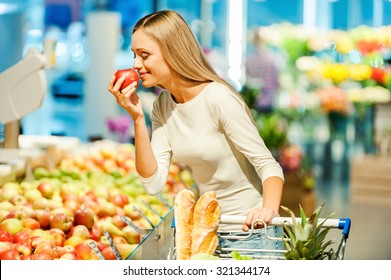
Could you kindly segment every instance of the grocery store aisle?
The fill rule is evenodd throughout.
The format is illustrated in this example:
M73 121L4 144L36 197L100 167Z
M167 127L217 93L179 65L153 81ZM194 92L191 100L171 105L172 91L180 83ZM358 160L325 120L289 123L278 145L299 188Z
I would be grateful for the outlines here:
M350 217L352 221L352 226L345 253L345 259L354 260L391 260L391 225L389 224L391 220L391 206L351 201L349 193L349 161L333 162L331 170L322 157L319 157L314 167L317 169L316 191L317 203L325 202L325 207L322 213L325 216L331 213L335 212L333 217L338 218ZM43 105L40 109L26 117L24 121L24 133L43 135L58 134L68 136L75 136L85 140L88 137L84 134L83 123L83 104L82 99L57 99L48 95ZM341 232L337 230L331 232L331 238L335 238L335 242L339 242ZM329 176L323 176L327 170Z
M391 227L390 223L391 219L391 205L387 206L383 204L375 204L372 202L360 202L352 200L349 195L349 187L348 183L335 181L328 182L318 182L317 187L317 192L318 202L326 201L323 212L324 216L334 213L333 218L343 218L347 217L351 219L352 223L349 239L348 238L345 254L345 259L354 260L391 260ZM331 231L329 236L339 243L341 236L341 231Z

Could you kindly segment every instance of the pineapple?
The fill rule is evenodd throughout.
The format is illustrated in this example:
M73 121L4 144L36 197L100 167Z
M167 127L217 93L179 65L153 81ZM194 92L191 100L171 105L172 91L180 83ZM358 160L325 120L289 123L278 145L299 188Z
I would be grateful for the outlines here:
M332 249L325 251L333 242L332 240L325 242L324 241L327 234L331 228L322 228L323 223L333 214L330 215L320 223L318 223L319 217L324 205L323 202L314 212L308 220L300 204L301 222L297 222L294 213L289 208L282 206L280 207L292 216L292 223L284 223L283 225L285 238L283 240L286 249L285 258L288 260L320 260L333 257L333 253Z

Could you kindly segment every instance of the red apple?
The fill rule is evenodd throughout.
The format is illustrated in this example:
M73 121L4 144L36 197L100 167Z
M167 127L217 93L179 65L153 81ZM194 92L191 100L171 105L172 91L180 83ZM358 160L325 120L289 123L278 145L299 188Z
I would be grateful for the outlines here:
M52 184L48 182L41 182L37 187L37 189L41 192L42 196L49 199L53 197L54 192L54 188Z
M29 217L28 217L23 220L22 221L23 228L27 228L32 230L37 229L39 229L41 226L39 222L33 218ZM49 220L50 222L50 217Z
M116 194L111 197L110 198L110 202L111 202L118 206L122 208L129 203L129 199L128 196L122 193L117 193L119 194Z
M34 253L31 257L31 260L51 260L55 259L48 253L45 253L46 252L42 253L36 253L38 254Z
M89 238L90 238L90 233L88 229L85 225L83 225L79 224L81 225L77 225L73 227L72 227L68 233L68 237L77 236L85 240Z
M12 235L13 235L16 233L21 231L23 227L22 222L22 221L16 218L10 218L3 220L0 224L0 229L6 230L8 232Z
M0 230L0 241L3 242L11 242L12 244L13 240L13 237L8 231L1 229Z
M30 236L27 232L23 231L22 231L15 233L13 236L13 242L16 243L24 243L29 244L31 240Z
M27 243L15 243L14 245L14 249L18 251L20 255L25 255L23 256L30 255L32 252L32 248L31 244Z
M53 241L49 240L42 240L44 241L40 242L34 250L34 254L40 254L44 253L48 254L53 258L55 258L58 254L56 246Z
M70 199L63 201L63 205L64 207L69 209L73 211L71 212L75 212L75 211L80 208L80 203L76 200L68 200Z
M0 241L0 253L4 252L5 251L13 248L13 244L12 242L4 241Z
M138 245L139 244L131 244L125 243L121 243L117 245L118 252L119 251L122 258L125 259L131 254Z
M125 78L120 88L120 90L122 90L134 82L137 82L136 86L137 88L138 84L139 77L137 73L134 69L130 68L126 69L121 69L116 71L114 75L115 75L115 81L114 83L118 81L121 77L123 77Z
M90 238L96 241L99 241L100 235L100 231L97 223L95 223L89 231L90 233Z
M58 249L58 254L60 257L65 254L72 254L76 256L77 254L77 252L74 246L70 245L66 245Z
M141 218L141 216L137 210L135 210L132 203L125 205L123 208L124 211L126 216L130 218L133 222L133 220L137 220Z
M21 210L15 209L9 213L5 216L3 220L11 218L15 218L21 220L25 219L27 217L27 213L26 213Z
M19 258L22 260L31 260L33 256L32 254L28 255L23 255Z
M91 248L88 244L82 242L75 246L75 248L80 259L87 260L91 260L92 258L92 254L95 254Z
M50 228L48 232L53 238L53 240L56 246L63 246L65 241L66 236L64 232L61 229L57 228Z
M128 243L126 239L124 238L126 237L120 236L114 236L112 239L115 245L117 245L123 243Z
M51 218L50 223L50 228L57 228L61 229L64 233L67 233L72 227L73 223L72 218L67 215L63 213L57 213Z
M73 193L65 193L67 194L63 194L62 199L63 201L70 200L74 200L79 202L79 196L77 194Z
M38 221L38 224L39 222L41 228L44 229L48 228L50 225L50 215L48 211L43 209L37 209L35 210L34 210L31 217Z
M62 260L78 260L77 255L75 254L70 253L66 253L62 255L61 255L59 259Z
M113 203L110 202L100 203L100 208L98 214L99 217L104 217L109 216L111 217L117 214L116 205Z
M122 236L124 236L129 244L136 244L140 243L140 237L141 239L140 233L139 233L134 229L130 226L127 225L127 226L122 229Z
M41 236L33 236L31 237L31 241L30 243L33 249L36 249L34 248L38 247L39 244L45 240L45 238Z
M117 260L117 259L113 250L109 245L107 248L106 246L106 248L102 250L102 254L106 260Z
M126 222L121 219L121 215L114 215L112 218L112 223L120 229L122 229L126 226L127 226Z
M20 260L20 256L19 252L15 249L9 249L1 253L0 254L0 260Z
M87 227L87 229L91 229L95 222L96 213L90 208L86 207L81 207L75 211L74 214L74 225L83 225Z

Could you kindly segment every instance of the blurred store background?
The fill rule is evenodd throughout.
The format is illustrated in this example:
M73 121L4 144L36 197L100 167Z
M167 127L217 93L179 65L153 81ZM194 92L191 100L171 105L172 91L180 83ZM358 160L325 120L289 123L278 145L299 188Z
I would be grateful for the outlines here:
M103 139L125 142L132 142L132 124L106 89L109 79L116 69L132 67L133 55L129 49L133 25L142 16L157 10L170 9L180 12L190 25L216 70L239 90L253 111L261 135L285 169L287 185L283 203L296 210L299 203L309 212L325 201L324 215L335 212L335 217L351 217L352 229L346 252L346 259L391 259L391 210L391 0L192 0L188 1L168 0L0 0L0 74L23 58L30 49L35 48L48 55L49 63L46 68L47 92L41 106L18 121L19 132L23 135L57 136L74 137L86 142ZM267 60L274 65L275 78L268 66L251 66L245 63L251 55L258 51L258 47L266 51ZM139 91L148 113L157 91L140 87ZM0 141L4 144L7 125L0 124ZM270 92L266 84L274 78L274 85ZM250 76L249 67L255 68Z

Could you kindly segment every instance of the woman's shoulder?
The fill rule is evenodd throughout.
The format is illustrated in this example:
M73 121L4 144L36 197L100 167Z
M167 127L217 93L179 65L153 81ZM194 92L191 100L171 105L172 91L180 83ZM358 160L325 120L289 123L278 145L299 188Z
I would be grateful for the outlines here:
M237 101L241 102L240 98L239 98L238 94L234 93L233 90L226 85L222 83L218 82L212 82L208 88L209 92L208 97L208 101L211 105L212 104L220 105L224 103L229 103L233 101L237 102Z
M213 82L208 85L207 89L209 93L208 95L208 99L211 101L221 101L222 98L225 98L233 94L232 90L226 85L220 82Z

